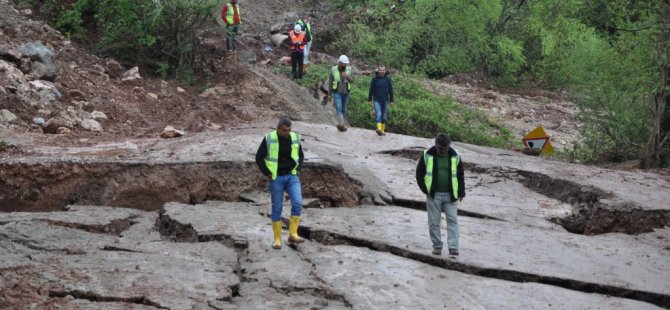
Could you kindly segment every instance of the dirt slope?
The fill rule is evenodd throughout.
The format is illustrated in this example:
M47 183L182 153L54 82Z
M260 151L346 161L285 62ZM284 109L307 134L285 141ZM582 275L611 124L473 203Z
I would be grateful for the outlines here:
M33 120L40 116L46 121L55 117L63 117L72 122L71 132L57 137L45 136L46 140L56 143L65 143L85 138L89 141L115 139L127 137L156 137L168 125L185 131L224 130L233 127L288 115L295 119L316 122L328 122L332 116L321 108L305 89L292 82L274 74L268 69L249 61L249 55L258 52L253 45L256 31L252 26L265 28L266 24L250 23L243 40L246 44L238 53L228 53L223 50L223 44L215 28L203 35L202 44L209 48L211 54L207 66L211 72L211 81L189 85L177 80L163 80L149 72L139 72L141 78L130 81L122 81L122 73L132 68L130 64L119 64L113 59L99 57L88 52L85 47L69 40L52 28L30 18L36 15L24 6L20 6L8 1L3 1L0 16L0 58L10 66L20 67L21 62L30 61L25 58L18 59L7 56L12 51L19 50L26 42L40 42L54 53L57 74L53 84L60 96L46 102L36 101L16 92L4 91L0 94L0 109L6 109L17 117L16 121L0 124L1 129L19 133L41 133L42 129ZM102 111L108 119L98 120L103 130L95 132L84 129L81 125L85 112ZM20 76L32 93L37 92L30 82L39 80L27 74ZM268 59L280 57L282 51L278 50L276 55L263 55ZM263 15L263 11L248 10Z

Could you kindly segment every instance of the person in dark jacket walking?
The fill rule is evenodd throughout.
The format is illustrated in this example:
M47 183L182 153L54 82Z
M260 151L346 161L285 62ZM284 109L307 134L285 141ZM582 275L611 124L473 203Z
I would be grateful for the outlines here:
M433 255L441 255L443 244L441 237L440 224L441 212L445 212L447 224L447 242L450 255L459 255L459 235L457 215L458 204L462 201L465 196L464 171L460 156L456 150L451 147L451 140L447 134L441 133L436 137L434 146L424 151L419 159L416 170L416 180L421 190L426 196L426 204L430 238L433 243Z
M297 173L303 167L304 156L300 141L300 136L296 133L291 131L291 122L289 118L283 116L279 121L276 130L266 134L257 151L255 159L258 167L269 180L269 189L271 193L271 199L272 209L271 216L274 239L272 247L276 249L281 249L281 234L282 228L281 215L283 207L284 192L288 192L291 202L291 215L289 223L289 243L301 243L305 240L297 235L300 220L302 201L301 184Z
M370 86L368 98L368 102L374 109L376 116L375 120L376 126L376 133L379 135L385 135L386 125L388 122L388 107L394 105L394 95L392 79L390 77L384 65L380 65L375 75L372 79ZM374 106L372 106L373 102L374 98Z

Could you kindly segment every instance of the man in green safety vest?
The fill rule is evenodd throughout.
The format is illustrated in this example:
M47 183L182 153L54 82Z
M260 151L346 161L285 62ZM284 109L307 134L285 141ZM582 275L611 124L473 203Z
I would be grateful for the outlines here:
M226 43L228 51L236 50L237 46L236 38L238 34L238 29L241 22L239 7L236 0L230 0L230 3L224 5L221 11L221 17L226 24Z
M312 28L310 23L311 17L307 14L304 18L297 20L296 24L301 26L301 29L306 32L307 43L304 47L303 70L303 74L306 73L309 65L309 55L314 37L313 36Z
M349 65L349 58L345 55L341 55L338 60L338 65L332 67L329 75L328 88L328 93L326 100L332 96L335 104L338 120L338 125L336 126L339 131L346 131L347 110L347 106L351 85L354 81L352 74L352 69Z
M271 193L271 199L272 209L271 216L274 239L272 247L276 249L281 249L281 238L282 224L281 220L284 192L287 192L291 201L291 215L289 223L289 243L301 243L305 241L297 233L300 222L302 203L301 183L297 173L303 166L304 155L300 142L300 136L296 133L291 131L291 122L289 118L283 116L279 121L276 130L265 135L256 153L256 163L260 170L269 180L269 189Z
M447 242L450 255L457 256L459 252L459 235L457 215L458 204L462 201L465 196L464 171L460 157L457 151L450 146L451 140L447 134L441 133L436 137L434 146L427 150L423 151L417 165L416 172L416 180L421 190L426 196L426 204L430 237L432 242L434 255L441 255L443 244L441 237L440 222L441 212L445 212L447 224Z

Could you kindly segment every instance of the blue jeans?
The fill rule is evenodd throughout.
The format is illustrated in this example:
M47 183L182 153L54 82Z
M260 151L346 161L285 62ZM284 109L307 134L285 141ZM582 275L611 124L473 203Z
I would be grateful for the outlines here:
M374 103L374 107L376 115L375 122L376 123L388 123L388 110L389 102L385 101L376 101L375 99Z
M299 178L297 175L285 175L277 176L276 179L269 182L269 189L271 193L272 211L271 218L273 222L281 220L281 216L283 207L283 202L284 192L287 192L291 201L291 216L301 216L302 201L301 186Z
M445 212L447 225L447 243L449 249L459 249L459 233L457 216L458 200L454 202L450 202L451 198L451 194L446 192L436 192L434 199L427 195L426 200L426 204L428 217L429 231L430 236L434 249L442 249L443 245L441 237L440 222L441 212Z
M336 91L335 91L333 96L335 104L338 117L339 124L344 124L347 109L348 94L342 94Z

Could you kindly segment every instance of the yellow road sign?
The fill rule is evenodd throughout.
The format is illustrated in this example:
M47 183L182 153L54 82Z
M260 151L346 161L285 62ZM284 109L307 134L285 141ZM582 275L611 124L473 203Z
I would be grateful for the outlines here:
M525 135L522 140L525 146L531 150L535 150L540 152L540 154L550 155L554 153L554 149L550 141L550 137L544 130L543 126L539 126L534 129Z

